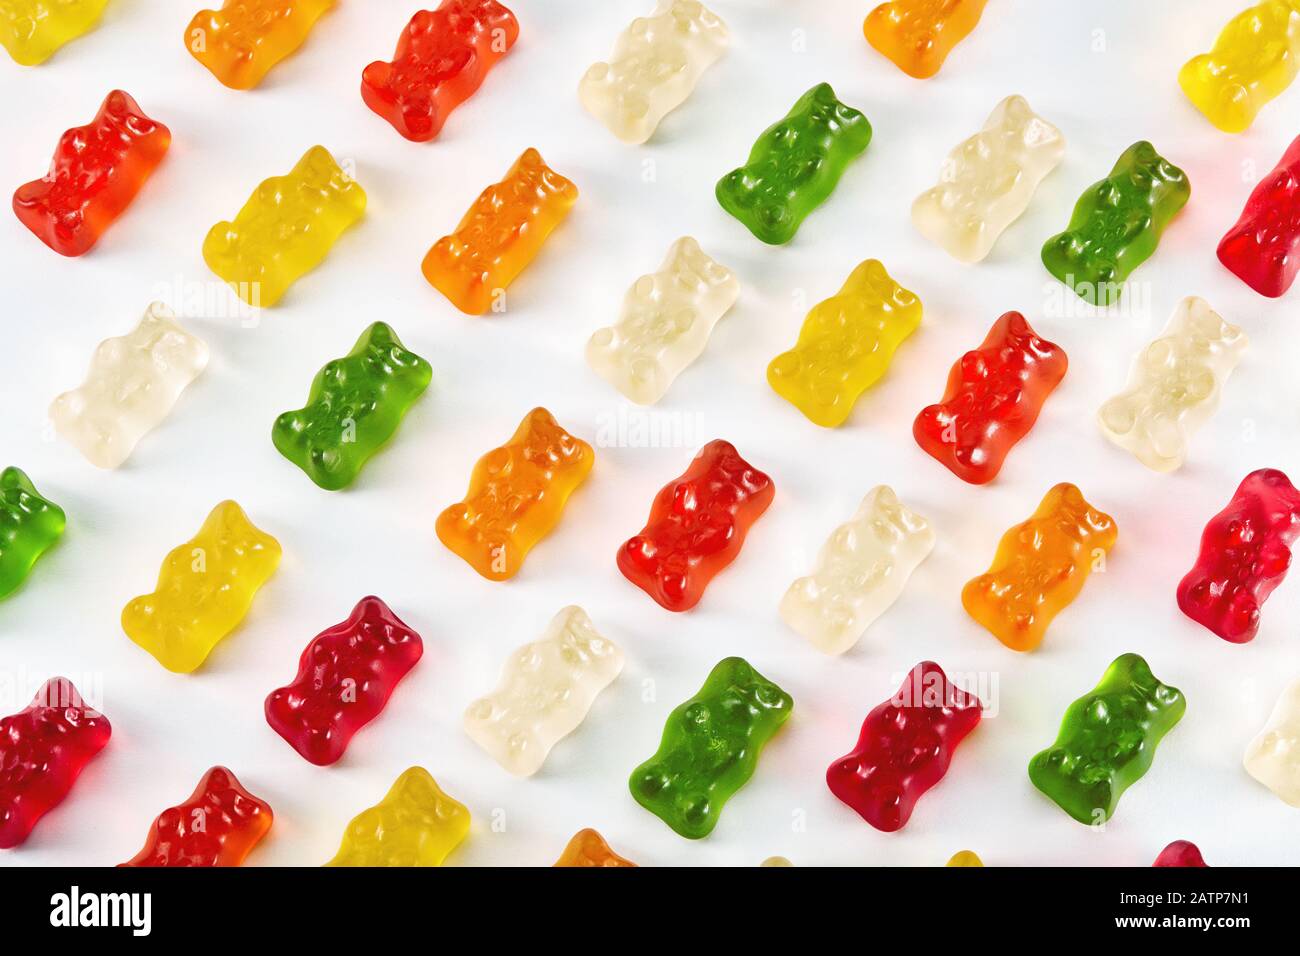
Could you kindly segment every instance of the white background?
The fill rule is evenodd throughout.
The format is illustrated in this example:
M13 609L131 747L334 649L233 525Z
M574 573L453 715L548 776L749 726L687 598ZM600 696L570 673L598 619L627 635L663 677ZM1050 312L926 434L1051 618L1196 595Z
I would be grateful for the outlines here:
M0 864L115 863L136 853L155 814L186 797L206 768L221 762L274 807L276 824L249 864L315 865L333 856L347 820L380 799L403 768L420 763L473 812L474 828L451 865L550 864L579 827L597 827L621 853L643 864L755 864L775 853L805 864L936 865L966 847L991 864L1148 864L1171 839L1195 840L1211 864L1297 863L1300 816L1243 772L1240 757L1286 682L1300 675L1300 580L1287 581L1265 607L1258 639L1229 645L1178 613L1173 589L1194 560L1201 529L1252 468L1296 471L1300 397L1297 296L1265 301L1220 266L1213 251L1250 191L1300 129L1300 86L1282 95L1239 137L1216 131L1177 88L1178 66L1210 45L1240 0L996 0L934 80L914 81L869 47L860 32L869 4L851 0L712 0L733 31L731 49L645 147L624 146L578 106L576 82L650 0L514 0L522 38L433 144L409 144L361 103L362 66L389 54L415 3L347 0L320 21L304 47L253 92L227 91L185 52L181 34L197 2L113 0L101 26L36 69L0 62L0 180L11 188L42 173L62 130L89 121L108 89L125 88L175 135L167 160L98 247L79 260L57 257L9 215L0 216L0 265L4 278L2 464L17 464L70 515L65 538L0 610L0 669L7 713L21 708L38 682L61 673L96 692L114 735L67 800ZM595 471L514 581L487 583L435 539L434 516L463 494L474 460L506 439L536 404L586 440L630 407L582 361L586 337L615 318L625 289L685 233L738 274L744 290L701 356L652 413L680 431L676 448L598 447ZM667 712L696 691L714 662L738 653L794 695L795 712L708 840L687 842L632 801L625 779L655 749ZM997 711L961 746L949 773L899 834L878 834L825 789L824 768L853 745L865 714L922 658L998 680ZM352 163L370 198L366 218L253 329L229 317L234 298L205 268L199 247L210 224L235 214L260 179L284 173L316 142ZM777 497L735 561L689 614L666 613L618 573L613 553L643 522L653 495L712 437L725 437L776 480ZM128 331L154 297L183 308L199 289L213 303L183 317L213 348L210 367L119 472L99 472L51 434L44 415L52 396L81 382L96 342ZM284 545L284 560L243 623L193 676L169 674L119 630L121 606L152 587L162 558L228 496ZM1143 653L1158 676L1186 692L1188 711L1103 833L1076 824L1028 783L1028 758L1053 740L1063 711L1124 651ZM459 729L464 705L494 685L501 663L566 604L578 602L627 653L627 669L534 779L514 780ZM991 487L967 486L917 448L910 433L916 411L940 397L949 366L1011 308L1068 351L1070 373ZM314 373L380 318L434 365L433 384L390 445L346 492L322 492L274 450L268 433L277 413L301 406ZM1181 472L1157 476L1102 439L1095 409L1124 384L1131 359L1186 294L1199 294L1250 335L1251 347ZM370 592L381 596L425 638L425 657L335 767L309 766L264 723L264 695L293 678L301 648ZM999 537L1057 481L1074 481L1121 529L1111 560L1031 655L1013 654L968 618L958 600L962 583L986 568ZM884 482L936 524L939 543L898 604L843 658L824 657L781 624L778 598L872 485ZM1084 316L1039 263L1039 247L1127 145L1145 137L1190 175L1193 197L1136 277L1142 309ZM870 256L924 300L924 323L841 430L815 427L766 386L765 364L792 343L805 312ZM934 182L944 156L1013 91L1065 132L1067 156L982 265L962 266L914 233L910 200ZM764 247L716 205L712 187L809 86L824 80L874 124L874 142L787 247ZM424 282L418 267L427 249L530 144L582 190L577 207L510 291L508 315L466 318Z

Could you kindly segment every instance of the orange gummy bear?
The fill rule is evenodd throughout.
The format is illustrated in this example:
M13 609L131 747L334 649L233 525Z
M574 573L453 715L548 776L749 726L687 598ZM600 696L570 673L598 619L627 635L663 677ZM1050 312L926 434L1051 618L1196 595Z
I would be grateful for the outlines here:
M560 857L553 866L562 867L596 868L597 867L634 868L638 865L616 854L601 835L594 829L587 828L580 831L571 839Z
M208 69L224 85L237 91L255 88L273 67L300 47L315 23L333 4L334 0L226 0L220 10L205 9L196 14L186 29L185 42L190 54Z
M869 43L906 73L918 79L925 79L937 73L952 50L977 26L988 0L891 0L871 10L864 23L864 33Z
M436 520L436 533L444 545L489 580L502 581L516 575L529 551L558 524L567 499L589 474L594 462L593 447L565 431L546 408L537 408L528 413L508 443L480 457L474 468L465 499L445 509Z
M481 315L498 305L506 288L538 254L548 235L562 222L578 198L577 186L548 167L537 150L530 147L523 152L502 181L486 188L460 221L455 231L434 243L423 261L422 270L428 282L445 295L457 308L468 314Z
M1006 645L1016 651L1030 651L1037 648L1053 618L1077 597L1100 557L1113 547L1117 538L1117 525L1112 517L1091 507L1075 484L1061 483L1050 489L1031 518L1009 529L1001 539L989 571L969 581L962 590L962 603L968 614Z

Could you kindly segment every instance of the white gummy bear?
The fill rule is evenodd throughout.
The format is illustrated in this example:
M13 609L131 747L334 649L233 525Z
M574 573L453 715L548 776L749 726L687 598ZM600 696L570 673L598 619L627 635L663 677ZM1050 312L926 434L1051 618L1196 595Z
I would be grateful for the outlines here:
M636 18L617 40L611 62L597 62L586 71L579 85L580 103L622 141L638 145L648 140L664 117L688 98L702 73L725 53L729 31L722 20L696 0L660 0L649 18Z
M184 329L167 306L156 302L150 305L136 328L127 335L105 339L98 345L83 385L56 397L49 408L49 417L59 435L75 446L92 464L105 469L117 468L127 459L139 441L167 417L182 392L205 369L210 352L204 342Z
M1290 806L1300 807L1300 681L1296 681L1284 690L1278 700L1264 729L1247 747L1243 762L1246 771Z
M920 195L912 205L912 221L920 233L962 262L975 263L986 257L1004 230L1026 210L1040 182L1061 162L1066 142L1060 130L1036 114L1022 96L1012 94L999 103L991 113L981 131L954 147L944 162L938 184Z
M468 705L463 722L465 732L507 771L518 776L530 776L539 770L554 745L580 725L599 693L618 676L625 660L621 649L600 635L583 608L568 605L557 613L540 639L517 649L506 662L497 689Z
M739 294L739 283L734 274L704 253L695 239L683 236L673 244L658 272L639 277L625 296L619 321L592 334L585 351L588 365L634 403L652 405L664 395L678 375L703 353L715 324L731 308Z
M925 560L935 546L936 534L927 519L903 505L891 488L882 484L869 491L851 520L837 528L823 546L813 575L796 579L780 603L780 615L787 624L826 654L841 654L853 647L868 627L897 600L914 570Z
M1126 390L1108 400L1098 411L1098 421L1103 434L1112 442L1135 455L1144 465L1159 472L1171 472L1183 464L1192 434L1211 417L1219 405L1222 389L1248 344L1243 330L1226 322L1200 297L1188 296L1179 303L1160 337L1151 342L1135 359Z

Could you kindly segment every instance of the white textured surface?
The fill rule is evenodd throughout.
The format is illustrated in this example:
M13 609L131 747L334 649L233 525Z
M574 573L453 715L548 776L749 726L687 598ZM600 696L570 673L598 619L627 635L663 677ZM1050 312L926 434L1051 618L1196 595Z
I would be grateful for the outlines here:
M6 713L25 705L30 687L58 672L101 694L115 734L66 802L0 864L115 863L136 853L155 814L185 797L208 766L222 762L275 808L275 827L249 864L317 864L332 857L347 821L381 799L400 771L418 762L475 815L471 834L451 864L551 864L577 829L594 826L626 857L644 864L844 863L941 865L959 848L975 849L987 864L1147 864L1174 838L1197 841L1210 864L1298 863L1297 813L1243 771L1241 756L1300 667L1300 572L1272 595L1253 644L1229 646L1177 612L1173 589L1194 560L1202 527L1252 468L1278 466L1300 481L1300 293L1265 301L1219 265L1213 249L1300 126L1300 85L1273 101L1242 137L1215 131L1177 89L1178 66L1209 46L1237 3L998 0L934 80L912 81L864 42L861 0L714 0L731 30L730 50L643 148L619 143L578 104L577 80L650 0L516 0L522 39L431 145L407 143L360 101L360 69L390 51L415 2L342 2L255 93L226 91L183 50L182 31L199 3L129 0L110 4L102 26L34 70L1 61L0 181L11 189L44 171L60 132L91 117L108 89L120 85L174 132L172 151L122 220L80 261L56 257L8 214L0 215L0 269L6 293L0 450L69 512L69 530L22 590L0 605L0 688ZM626 775L655 750L665 718L727 654L739 654L794 695L794 713L707 841L686 842L631 800ZM218 314L236 302L199 255L205 232L317 141L353 164L370 200L365 219L253 329ZM997 709L961 747L949 773L898 834L876 833L825 789L825 767L853 744L864 716L922 658L996 682ZM246 621L193 677L167 673L119 631L122 604L152 586L161 558L227 496L284 544L285 557ZM643 522L653 494L716 436L774 477L778 495L736 560L689 615L666 613L618 574L614 552ZM473 463L538 403L598 449L595 470L512 583L485 582L434 538L435 514L463 494ZM1054 739L1061 713L1125 650L1143 654L1159 677L1186 692L1189 710L1103 833L1076 824L1028 783L1027 760ZM531 780L511 778L461 732L463 708L496 680L502 660L568 603L580 604L628 657L625 671ZM298 405L315 372L380 317L434 366L434 384L349 492L322 492L274 451L269 433L276 414ZM991 486L966 486L914 445L912 417L941 394L949 366L1010 308L1070 354L1070 372ZM335 768L316 768L290 754L262 717L262 699L292 675L303 646L373 592L425 638L426 655ZM105 475L53 435L44 418L52 396L79 383L96 342L129 326L160 297L213 349L209 368L121 470ZM1124 386L1129 364L1186 294L1202 295L1252 343L1181 470L1155 475L1099 434L1095 410ZM987 566L1000 536L1065 479L1119 522L1119 545L1033 655L1011 653L962 612L960 587ZM924 301L924 323L841 430L820 430L766 386L765 365L792 341L806 312L869 255ZM743 290L701 357L646 419L584 364L587 337L616 319L625 289L685 233L738 274ZM827 533L879 482L933 521L939 542L898 601L850 654L828 659L783 625L776 607L790 581L810 568ZM951 148L1013 91L1063 130L1067 156L982 264L963 267L914 231L908 210ZM1064 227L1077 197L1141 137L1189 173L1193 197L1136 276L1142 292L1109 316L1086 315L1037 259L1042 241ZM823 79L872 120L875 140L787 247L765 247L716 205L712 187L802 92ZM575 210L511 289L507 315L467 319L422 280L420 257L528 144L583 190ZM676 447L610 447L651 421Z

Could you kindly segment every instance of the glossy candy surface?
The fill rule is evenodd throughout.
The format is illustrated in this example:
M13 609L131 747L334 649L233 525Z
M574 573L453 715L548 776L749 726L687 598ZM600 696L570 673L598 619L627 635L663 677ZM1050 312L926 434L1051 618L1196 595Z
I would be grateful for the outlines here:
M924 408L914 421L913 434L919 446L964 481L981 485L995 479L1011 449L1030 431L1048 397L1064 377L1069 363L1061 347L1040 337L1019 312L1007 312L995 322L980 347L963 355L952 367L941 402Z
M1151 866L1163 868L1204 868L1208 867L1196 845L1188 841L1178 840L1171 843L1164 848L1157 857Z
M1277 700L1265 726L1247 747L1243 760L1244 769L1254 778L1269 789L1280 799L1291 806L1300 808L1300 679L1287 686Z
M1300 493L1280 470L1260 469L1245 476L1229 504L1208 522L1202 534L1198 560L1177 586L1177 603L1183 613L1227 641L1238 644L1251 641L1259 630L1261 606L1285 577L1291 561L1291 545L1300 534Z
M289 174L263 180L233 220L214 224L203 243L202 254L210 269L233 287L237 295L249 305L270 307L277 303L293 283L319 265L345 230L361 219L366 206L366 194L357 181L339 165L325 148L317 145L306 152Z
M465 499L446 508L436 519L436 533L443 544L488 580L503 581L516 575L529 551L558 525L567 499L589 474L594 462L593 447L564 430L546 408L535 408L526 415L510 441L486 454L475 465Z
M118 217L126 210L167 153L172 138L169 128L145 115L134 99L122 90L114 90L107 95L94 119L89 124L67 130L61 137L46 175L19 187L13 197L13 209L18 219L45 244L61 255L75 257L89 251Z
M665 116L684 102L691 94L702 74L725 53L729 32L723 20L697 0L659 0L649 17L637 17L618 37L610 62L597 62L588 69L579 84L579 98L583 107L625 143L640 144L649 139Z
M889 0L871 11L864 23L864 33L869 43L909 75L919 79L929 78L938 72L951 52L978 24L988 0Z
M1238 220L1219 243L1217 254L1220 261L1243 281L1261 295L1275 298L1284 295L1291 286L1300 268L1300 137L1296 137L1278 163L1253 189Z
M95 28L109 0L0 0L0 43L16 63L28 66L41 64L61 47Z
M968 582L962 590L962 603L969 615L1007 646L1016 651L1032 651L1038 647L1054 617L1078 596L1092 571L1104 561L1104 556L1115 544L1118 533L1114 519L1090 505L1076 486L1063 482L1050 489L1033 515L1026 521L1012 527L1002 537L989 570Z
M712 579L736 559L750 529L771 503L776 490L770 478L745 461L730 443L716 439L703 447L683 474L662 488L654 500L644 529L623 544L617 555L618 566L625 577L669 611L687 611L698 603Z
M228 500L216 505L195 537L173 549L164 559L154 592L134 598L122 609L121 622L126 636L154 656L169 671L188 674L201 666L215 646L244 619L258 590L273 575L282 554L278 540L254 526L238 503Z
M1178 723L1186 709L1186 700L1180 690L1160 682L1152 673L1144 658L1129 652L1113 660L1096 688L1070 705L1065 714L1055 744L1034 756L1029 765L1029 777L1035 786L1074 819L1089 826L1109 821L1123 792L1149 771L1159 742Z
M66 798L84 768L106 745L111 735L111 725L105 716L86 704L70 681L63 678L52 678L43 685L25 710L0 719L0 849L8 849L23 843L41 818Z
M460 221L455 231L434 243L422 263L424 277L462 312L479 316L491 311L505 311L505 290L538 255L547 237L567 216L579 196L576 185L547 166L536 149L528 148L520 155L503 180L484 190Z
M234 774L225 767L216 766L206 772L189 798L179 805L164 810L151 826L143 848L122 867L238 867L271 828L273 817L271 806L244 788Z
M1190 295L1181 301L1160 336L1141 351L1133 364L1126 390L1107 401L1097 413L1101 432L1116 445L1132 453L1143 464L1158 472L1172 471L1183 465L1192 435L1215 413L1225 384L1247 347L1245 332L1223 320L1203 299Z
M553 866L565 868L632 868L638 865L616 854L604 839L596 830L588 828L580 831L570 840L560 857Z
M307 761L322 767L340 760L354 735L382 712L398 684L423 655L423 640L380 599L370 595L360 600L346 620L320 633L307 646L300 657L298 673L291 684L273 691L265 700L264 710L267 723Z
M1215 127L1236 134L1249 128L1262 107L1285 90L1295 78L1300 54L1300 10L1291 0L1266 0L1243 10L1231 19L1217 37L1211 50L1186 62L1178 73L1178 81L1187 97Z
M392 61L374 61L362 73L361 92L365 103L409 141L424 142L436 138L450 114L480 87L490 70L511 49L519 36L519 25L513 13L497 0L444 0L436 10L417 10L401 34Z
M106 339L98 345L83 385L56 397L49 408L49 419L60 436L76 447L90 463L105 469L117 468L129 457L140 440L167 417L184 390L207 366L210 351L204 342L181 326L170 309L157 301L149 306L136 328L126 335Z
M204 9L197 13L186 28L185 41L188 51L224 85L232 89L247 90L256 87L271 69L301 46L315 23L333 4L333 0L225 0L220 10Z
M676 378L704 352L714 326L736 301L741 287L734 273L705 254L694 238L683 237L675 241L657 272L639 277L625 295L618 323L595 331L586 345L586 363L630 400L645 406L661 400Z
M958 745L979 724L982 714L982 702L950 682L938 664L925 660L914 667L894 696L874 708L866 717L854 750L832 763L825 776L830 791L879 831L892 832L902 828L909 821L918 800L945 776Z
M1060 163L1065 151L1065 140L1059 129L1034 112L1023 96L1011 95L1000 102L986 120L983 128L951 150L941 168L939 183L916 198L910 215L917 231L960 261L971 263L985 259L1002 233L1026 210L1040 182Z
M539 771L554 745L581 725L598 696L621 672L624 661L623 650L600 634L583 608L569 605L557 613L540 639L516 649L503 667L499 683L492 692L473 701L464 712L463 726L466 733L507 771L518 776L529 776Z
M442 791L428 771L418 766L403 771L380 803L363 811L347 825L339 851L326 866L371 867L438 867L467 836L470 826L470 813L466 807Z
M713 830L726 803L751 779L763 748L789 717L794 701L782 688L763 677L745 660L733 656L716 664L698 693L673 710L667 720L658 752L632 772L629 784L634 799L679 834L690 839L704 838Z
M12 593L26 580L37 560L59 540L66 526L66 515L62 508L40 494L26 474L12 465L0 472L0 600Z
M1154 254L1166 226L1189 200L1190 186L1186 173L1158 154L1151 143L1142 140L1125 150L1107 177L1088 188L1078 199L1066 231L1055 235L1044 244L1041 255L1045 268L1087 302L1099 306L1110 306L1119 299L1123 284L1134 270Z
M852 648L868 627L898 599L915 568L931 553L937 536L927 519L905 506L890 487L882 485L871 489L850 521L837 527L821 550L813 574L794 580L778 607L784 622L826 654L840 654Z
M898 347L921 323L922 305L917 296L897 283L878 260L868 259L856 266L836 295L817 304L806 316L794 347L773 359L766 372L769 385L813 422L824 427L836 427L846 421L859 397L884 376Z
M714 190L720 205L766 244L784 244L792 239L805 218L830 196L850 162L866 150L872 135L871 125L863 114L839 101L829 83L821 83L802 95L783 119L766 129L756 141L745 164L725 175Z
M432 368L426 360L406 348L390 326L376 321L361 334L348 356L328 362L312 381L306 407L281 414L274 423L271 436L277 449L322 488L335 491L351 484L367 461L395 434L406 413L431 382Z

